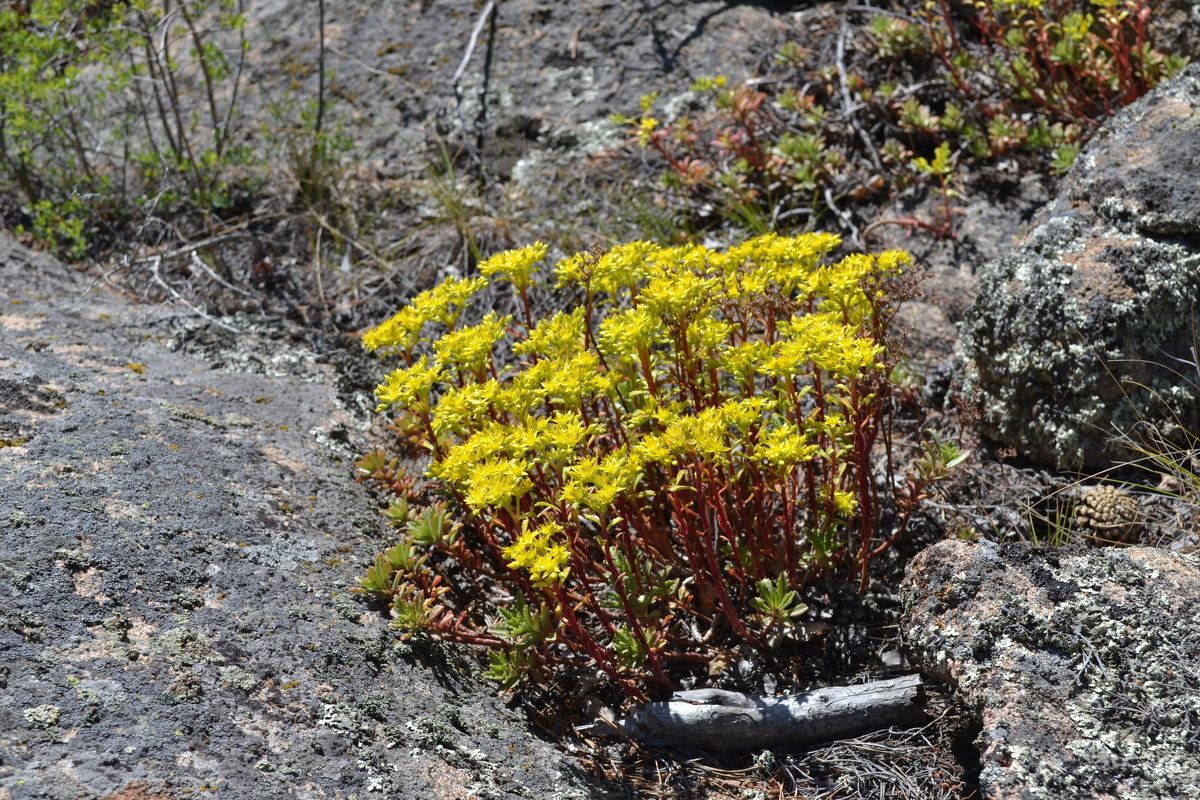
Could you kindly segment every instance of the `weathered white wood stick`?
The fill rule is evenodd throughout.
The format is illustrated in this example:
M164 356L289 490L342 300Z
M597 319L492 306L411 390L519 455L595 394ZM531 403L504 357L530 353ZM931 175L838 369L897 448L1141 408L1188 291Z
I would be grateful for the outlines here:
M920 705L925 696L918 675L851 686L823 688L796 695L777 697L754 697L739 693L713 689L675 692L670 701L650 703L644 709L616 722L617 727L636 739L653 746L692 747L725 752L744 751L771 747L801 745L847 737L890 726L911 726L921 724L927 719Z

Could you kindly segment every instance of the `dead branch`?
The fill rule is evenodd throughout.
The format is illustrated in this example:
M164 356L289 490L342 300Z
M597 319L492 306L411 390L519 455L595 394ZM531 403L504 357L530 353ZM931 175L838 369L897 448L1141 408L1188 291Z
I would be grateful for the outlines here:
M923 724L927 717L921 707L924 695L919 676L912 675L852 686L823 688L796 695L777 697L755 696L715 689L676 692L670 701L649 704L642 710L614 724L622 731L650 746L696 747L714 751L735 752L782 746L795 746L842 738L892 726L907 727Z

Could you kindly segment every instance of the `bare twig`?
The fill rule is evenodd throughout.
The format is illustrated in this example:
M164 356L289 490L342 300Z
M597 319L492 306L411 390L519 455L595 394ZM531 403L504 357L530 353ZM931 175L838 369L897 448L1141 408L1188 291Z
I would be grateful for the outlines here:
M316 116L314 125L312 149L313 153L312 157L315 162L317 148L322 131L325 102L325 82L326 78L325 71L326 52L325 33L325 0L318 0L319 20L318 86L318 98Z
M149 262L152 268L152 277L155 283L164 289L170 296L190 309L198 316L215 325L230 332L237 333L237 329L208 314L207 312L190 302L163 278L160 271L162 257L153 257Z
M223 140L228 140L232 114L237 103L240 84L249 50L246 39L244 19L238 27L239 43L239 58L232 82L231 94L221 128L221 133ZM238 15L244 18L244 1L238 0Z
M843 14L836 46L836 64L839 82L839 88L845 114L849 123L865 146L866 151L876 168L881 174L885 171L881 156L874 142L858 123L856 117L856 108L851 98L847 80L847 71L845 63L845 44L849 29L847 18Z
M452 78L452 84L456 102L456 111L463 133L465 143L467 139L467 125L462 112L462 94L459 82L467 67L477 45L479 37L485 24L495 11L496 7L496 0L489 0L482 12L472 32L462 59ZM482 165L480 156L476 148L467 143L467 149L476 164Z
M829 188L825 187L823 192L825 201L827 206L839 219L843 225L851 231L850 243L858 250L864 250L865 246L862 240L859 229L848 212L842 211L838 205Z
M469 62L478 43L478 39L486 22L497 6L495 0L489 0L482 12L472 32L466 49L458 67L455 72L452 81L457 97L458 91L458 84Z
M242 229L246 227L248 223L242 223L229 231L194 242L189 242L174 250L162 253L157 253L130 261L134 264L152 262L156 259L161 260L168 260L181 256L186 256L195 251L229 240L246 236Z
M204 261L199 255L199 251L193 248L188 255L192 266L208 275L219 284L232 291L256 302L260 302L258 298L251 293L229 282L223 278Z

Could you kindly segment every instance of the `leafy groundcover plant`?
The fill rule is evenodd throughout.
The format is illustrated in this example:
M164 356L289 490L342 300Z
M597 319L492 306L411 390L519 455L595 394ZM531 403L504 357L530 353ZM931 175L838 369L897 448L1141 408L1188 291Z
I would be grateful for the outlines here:
M730 87L723 76L697 79L691 91L711 99L711 110L659 121L654 110L659 93L645 95L639 117L615 116L641 148L657 156L665 199L686 227L711 227L716 217L758 231L812 229L818 224L846 223L856 206L872 207L888 194L922 183L942 196L941 211L930 221L909 217L891 220L941 237L954 236L956 211L949 202L960 192L960 175L1015 158L1027 169L1064 173L1102 120L1183 68L1185 59L1153 49L1148 30L1157 4L1140 0L927 0L923 3L893 4L893 11L852 4L845 10L834 61L826 48L788 41L776 53L770 79ZM847 24L852 17L871 20L859 29ZM659 107L667 116L679 99Z
M367 348L397 356L403 363L376 390L381 409L395 413L397 429L419 440L433 456L427 472L447 498L411 521L406 500L393 505L391 517L405 524L400 542L377 557L358 590L387 600L398 628L492 648L489 676L506 687L566 670L601 671L633 698L700 668L719 650L741 642L768 655L788 643L805 608L798 592L818 578L838 574L864 586L870 562L897 540L928 486L956 462L956 450L935 440L893 497L879 497L877 446L887 434L890 371L898 359L887 333L889 319L916 282L908 253L854 254L828 264L839 238L815 233L792 238L764 235L722 252L695 245L669 248L641 242L565 257L552 268L562 311L539 319L531 312L548 290L537 267L548 255L542 243L483 261L479 277L450 280L426 292L363 338ZM516 317L487 312L476 324L461 324L478 296L496 282L512 286ZM376 453L359 465L403 493L406 482Z

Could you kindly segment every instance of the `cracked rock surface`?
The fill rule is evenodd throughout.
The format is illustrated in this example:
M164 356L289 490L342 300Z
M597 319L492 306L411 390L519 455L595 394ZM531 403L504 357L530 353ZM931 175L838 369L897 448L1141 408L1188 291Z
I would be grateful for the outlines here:
M474 677L479 671L452 651L396 644L380 615L347 592L384 539L376 507L364 488L351 481L372 377L353 349L283 326L241 324L237 334L166 308L138 307L96 290L70 268L0 239L0 798L180 798L211 790L226 798L575 798L601 796L560 752L538 738Z
M904 635L923 666L956 686L962 698L980 717L981 796L986 800L1132 800L1200 797L1200 609L1200 560L1151 548L1041 548L944 540L915 558L903 583Z

